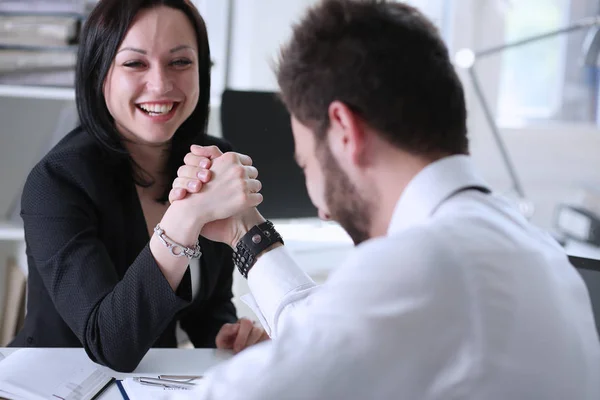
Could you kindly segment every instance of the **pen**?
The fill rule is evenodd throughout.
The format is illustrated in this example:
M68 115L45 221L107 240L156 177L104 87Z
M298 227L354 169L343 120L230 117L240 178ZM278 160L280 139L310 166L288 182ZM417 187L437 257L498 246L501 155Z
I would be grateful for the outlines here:
M185 382L173 380L155 378L145 377L135 377L134 380L141 384L145 385L162 386L166 388L172 388L189 389L193 388L196 384L189 382Z
M201 375L159 375L158 377L159 379L176 380L192 381L197 379L201 379L204 377Z

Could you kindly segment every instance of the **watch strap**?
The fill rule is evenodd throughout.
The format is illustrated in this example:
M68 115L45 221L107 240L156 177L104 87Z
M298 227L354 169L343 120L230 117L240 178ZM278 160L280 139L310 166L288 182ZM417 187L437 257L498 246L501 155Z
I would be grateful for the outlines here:
M233 253L233 260L234 264L242 275L246 278L250 270L256 262L258 255L271 246L276 243L284 243L280 234L276 231L272 222L267 220L267 221L252 228L239 240Z

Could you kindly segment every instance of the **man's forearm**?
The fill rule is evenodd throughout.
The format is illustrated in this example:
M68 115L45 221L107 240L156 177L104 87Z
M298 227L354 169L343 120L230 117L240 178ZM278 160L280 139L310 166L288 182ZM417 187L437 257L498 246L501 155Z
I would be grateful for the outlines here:
M293 259L285 246L278 244L278 246L274 245L272 249L264 252L248 274L248 284L255 302L267 325L271 337L276 337L281 318L290 307L307 297L316 286L315 282L301 269Z

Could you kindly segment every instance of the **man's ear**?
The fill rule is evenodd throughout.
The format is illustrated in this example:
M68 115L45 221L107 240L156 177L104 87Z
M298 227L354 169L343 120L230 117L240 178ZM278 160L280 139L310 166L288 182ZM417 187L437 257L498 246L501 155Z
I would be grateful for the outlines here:
M366 144L367 136L364 128L364 124L357 114L353 111L345 104L339 101L334 101L329 105L328 112L330 123L330 130L328 134L328 138L331 151L339 160L344 159L355 165L361 165L365 162Z

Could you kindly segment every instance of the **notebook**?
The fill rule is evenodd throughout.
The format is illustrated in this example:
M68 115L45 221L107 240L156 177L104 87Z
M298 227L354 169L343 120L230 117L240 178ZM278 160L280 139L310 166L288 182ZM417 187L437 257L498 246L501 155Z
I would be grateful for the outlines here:
M13 352L0 361L0 398L5 398L13 400L61 399L70 400L89 400L93 399L115 380L105 373L103 368L91 361L82 349L32 349L21 349Z

